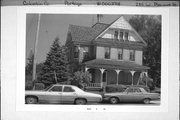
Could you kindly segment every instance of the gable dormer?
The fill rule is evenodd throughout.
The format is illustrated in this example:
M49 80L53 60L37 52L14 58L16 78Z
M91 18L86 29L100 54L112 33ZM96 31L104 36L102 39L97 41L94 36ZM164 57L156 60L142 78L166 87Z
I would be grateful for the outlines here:
M95 41L103 40L103 42L109 42L107 41L111 42L109 41L115 42L119 41L121 43L123 42L136 43L143 46L146 46L146 43L131 25L126 20L122 15L121 17L120 17L114 21L103 31L97 36Z

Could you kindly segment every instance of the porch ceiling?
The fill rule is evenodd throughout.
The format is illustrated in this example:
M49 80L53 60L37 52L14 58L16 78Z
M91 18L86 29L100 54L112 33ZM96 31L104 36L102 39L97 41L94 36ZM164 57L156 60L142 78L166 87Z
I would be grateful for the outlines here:
M88 61L84 63L87 67L96 68L112 69L128 70L136 70L141 71L146 70L151 68L144 66L142 66L133 62L127 61L112 60L98 59L93 59L95 60Z

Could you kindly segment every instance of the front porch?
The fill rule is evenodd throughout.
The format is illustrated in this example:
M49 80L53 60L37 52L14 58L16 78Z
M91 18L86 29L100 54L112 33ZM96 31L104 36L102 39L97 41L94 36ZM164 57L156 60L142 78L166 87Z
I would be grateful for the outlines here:
M143 75L148 76L147 71L149 69L148 67L139 65L132 62L124 61L102 60L94 59L96 60L92 60L85 63L85 71L89 71L89 72L92 76L91 83L87 84L86 87L87 88L102 88L108 85L139 85L140 79L141 79ZM146 84L147 86L147 81Z

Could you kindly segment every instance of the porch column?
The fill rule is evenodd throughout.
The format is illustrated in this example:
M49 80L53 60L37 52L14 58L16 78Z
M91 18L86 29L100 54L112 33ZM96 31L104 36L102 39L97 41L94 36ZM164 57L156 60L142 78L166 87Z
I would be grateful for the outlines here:
M146 78L146 88L147 86L147 80L148 76L147 72L144 72L144 73L146 77L145 80Z
M118 82L119 74L121 70L115 70L117 74L117 81L116 85L118 85Z
M101 82L100 80L101 84L101 88L102 87L103 75L103 74L105 70L106 69L101 68L103 69L100 69L101 73L101 80L100 78Z
M132 75L132 86L133 84L133 78L135 71L130 71Z

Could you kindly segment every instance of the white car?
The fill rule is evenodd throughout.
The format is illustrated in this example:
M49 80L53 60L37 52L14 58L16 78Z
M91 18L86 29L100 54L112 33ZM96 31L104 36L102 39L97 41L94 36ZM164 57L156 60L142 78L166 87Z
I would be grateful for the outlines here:
M85 104L91 102L100 102L102 100L102 96L98 94L90 93L86 92L75 86L71 85L65 85L55 84L50 86L44 90L40 91L25 91L25 100L26 104L30 104L43 103L66 103L81 104Z

